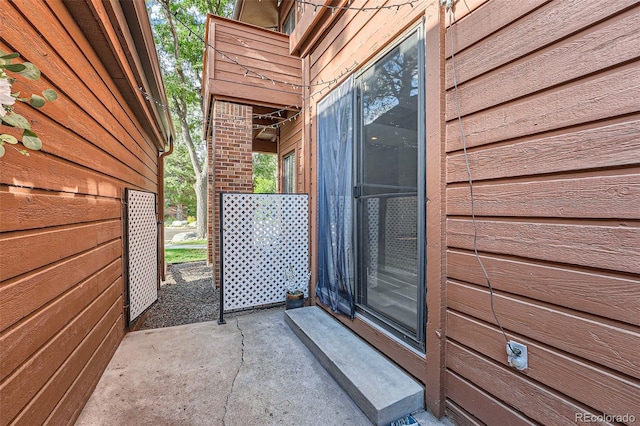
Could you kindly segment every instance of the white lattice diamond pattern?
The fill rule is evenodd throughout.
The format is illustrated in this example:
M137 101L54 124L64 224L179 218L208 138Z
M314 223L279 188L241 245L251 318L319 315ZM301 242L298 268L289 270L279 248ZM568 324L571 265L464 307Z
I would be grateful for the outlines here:
M385 242L385 252L388 264L392 266L406 271L415 273L417 270L417 219L418 215L417 208L417 196L390 199L387 204L385 228L386 233Z
M129 190L127 194L128 264L129 323L136 318L157 300L157 256L158 252L157 239L156 194Z
M298 277L305 276L308 269L308 196L304 194L223 194L222 206L223 222L223 285L225 310L241 309L284 301L285 295L284 283L285 271L292 266Z

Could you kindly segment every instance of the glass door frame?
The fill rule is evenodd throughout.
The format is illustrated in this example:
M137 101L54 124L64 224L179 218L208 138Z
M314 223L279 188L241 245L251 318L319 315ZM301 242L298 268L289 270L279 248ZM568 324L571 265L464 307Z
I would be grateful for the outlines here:
M425 43L424 26L421 22L407 31L373 59L370 64L360 70L354 77L354 89L353 106L355 126L353 169L354 194L353 207L355 262L355 286L356 312L368 319L403 342L424 353L426 341L426 271L426 124L425 101ZM364 212L358 199L363 170L363 129L361 103L362 75L373 67L389 53L414 34L417 34L418 58L418 83L417 152L418 156L417 173L417 281L418 286L417 303L417 315L416 334L369 308L362 303L365 281L362 270L364 252L363 237L359 235Z

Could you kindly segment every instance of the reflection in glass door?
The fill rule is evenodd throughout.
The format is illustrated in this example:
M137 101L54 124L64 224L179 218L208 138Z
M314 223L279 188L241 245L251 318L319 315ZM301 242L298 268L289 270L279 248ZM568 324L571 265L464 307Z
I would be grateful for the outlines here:
M360 310L415 346L423 347L425 315L424 254L425 241L424 176L424 137L423 78L424 61L420 34L416 30L360 76L357 81L358 151L355 193L357 210L358 284L357 299Z

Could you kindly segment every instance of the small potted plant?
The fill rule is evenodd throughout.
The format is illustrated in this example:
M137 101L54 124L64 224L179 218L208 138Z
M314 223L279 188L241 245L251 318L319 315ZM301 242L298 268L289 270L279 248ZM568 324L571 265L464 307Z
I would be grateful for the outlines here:
M302 277L298 277L293 266L289 266L288 270L285 273L285 284L286 296L285 303L286 309L301 308L304 304L304 300L305 292L308 288L308 282L312 273L308 272Z

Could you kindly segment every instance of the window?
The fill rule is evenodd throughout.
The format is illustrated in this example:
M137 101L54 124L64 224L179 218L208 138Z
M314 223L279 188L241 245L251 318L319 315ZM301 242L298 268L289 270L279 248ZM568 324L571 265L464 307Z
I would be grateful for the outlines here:
M294 29L296 24L295 19L295 7L291 7L291 8L283 24L282 31L282 32L286 34L290 34L292 33Z
M295 187L296 183L295 174L296 170L296 166L295 155L296 151L294 150L284 156L282 161L283 173L283 180L282 193L295 193L296 191Z

